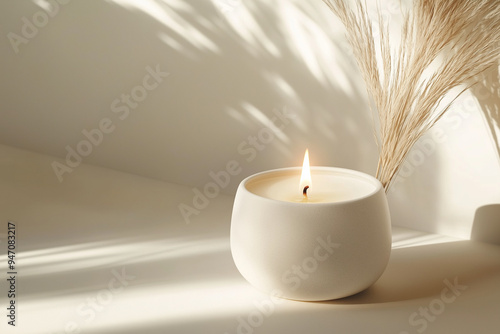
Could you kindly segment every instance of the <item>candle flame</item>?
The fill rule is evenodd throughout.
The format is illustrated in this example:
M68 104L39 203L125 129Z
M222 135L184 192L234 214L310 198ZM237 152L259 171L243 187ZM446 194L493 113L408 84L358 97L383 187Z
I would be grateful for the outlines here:
M309 156L308 149L306 149L303 163L302 172L300 180L300 190L307 198L307 188L311 188L311 177L309 161Z

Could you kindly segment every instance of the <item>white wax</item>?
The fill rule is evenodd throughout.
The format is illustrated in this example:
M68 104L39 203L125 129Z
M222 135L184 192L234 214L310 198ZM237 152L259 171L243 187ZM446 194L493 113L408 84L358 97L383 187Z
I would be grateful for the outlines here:
M376 180L362 173L345 169L322 167L311 167L311 185L307 192L307 199L305 199L299 186L301 172L301 168L293 168L277 170L261 173L248 180L245 185L248 190L256 195L276 200L301 203L327 203L348 201L358 199L372 194L377 188Z

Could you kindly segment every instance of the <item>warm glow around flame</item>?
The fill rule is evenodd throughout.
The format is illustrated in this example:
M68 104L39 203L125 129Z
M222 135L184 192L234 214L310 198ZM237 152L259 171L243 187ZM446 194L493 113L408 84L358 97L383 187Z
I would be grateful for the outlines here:
M311 187L311 177L309 161L309 157L308 150L306 149L303 163L302 172L300 180L300 191L302 192L306 186Z

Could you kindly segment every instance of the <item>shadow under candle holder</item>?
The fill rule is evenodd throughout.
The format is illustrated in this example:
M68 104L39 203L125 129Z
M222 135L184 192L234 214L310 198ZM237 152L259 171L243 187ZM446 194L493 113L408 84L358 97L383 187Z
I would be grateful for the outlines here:
M395 302L410 302L415 299L438 297L447 283L456 281L466 286L476 286L481 284L490 277L500 274L499 250L497 246L466 240L393 249L386 271L374 285L355 295L341 299L317 302L326 304L343 305L379 304Z

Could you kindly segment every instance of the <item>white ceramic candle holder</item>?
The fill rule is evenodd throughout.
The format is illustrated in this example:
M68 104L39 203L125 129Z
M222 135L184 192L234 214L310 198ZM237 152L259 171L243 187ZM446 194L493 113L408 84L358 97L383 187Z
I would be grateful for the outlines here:
M237 191L233 210L231 226L231 250L234 261L239 271L249 282L260 290L294 300L313 301L336 299L355 294L369 287L381 276L387 265L391 249L391 237L390 216L385 193L381 183L370 175L347 169L323 167L312 167L311 202L304 203L293 194L300 191L298 185L301 168L278 169L253 175L242 181Z

